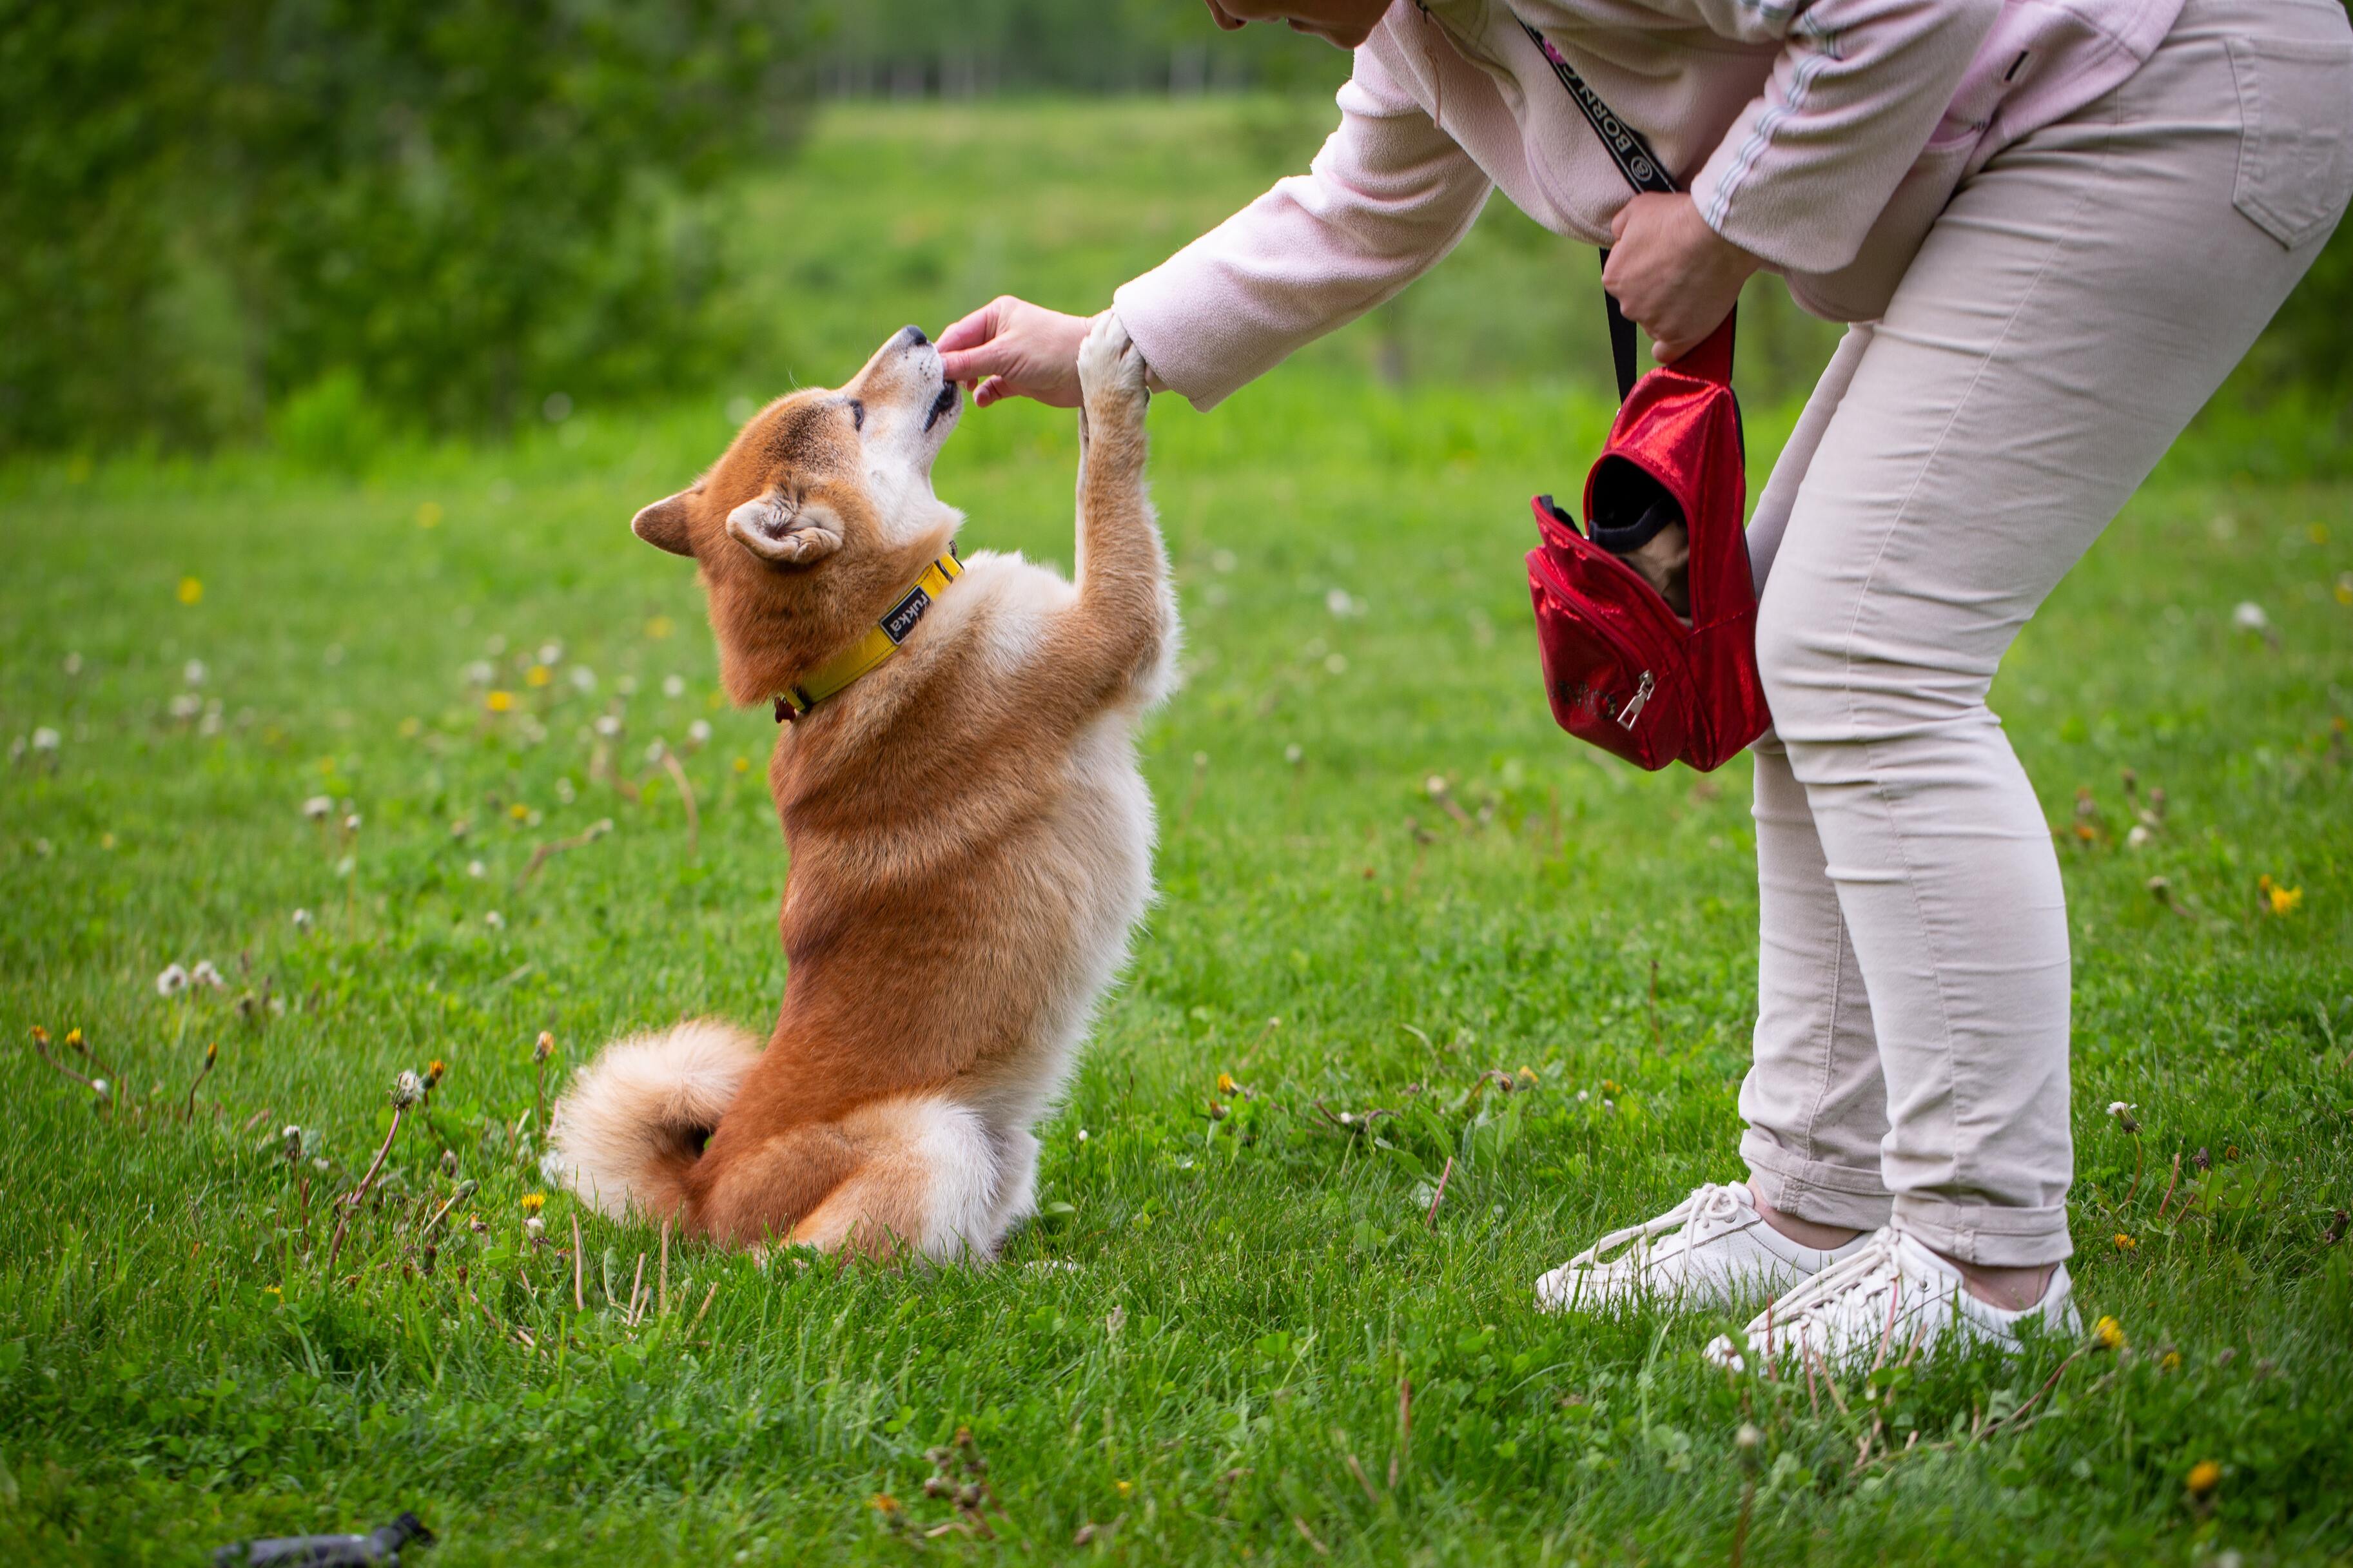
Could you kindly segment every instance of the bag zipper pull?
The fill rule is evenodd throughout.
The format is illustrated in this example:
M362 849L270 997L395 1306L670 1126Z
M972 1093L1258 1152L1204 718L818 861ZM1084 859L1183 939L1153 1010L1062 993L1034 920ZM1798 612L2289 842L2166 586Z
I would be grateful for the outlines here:
M1630 732L1640 713L1654 689L1653 675L1646 669L1641 675L1637 690L1619 716L1619 724Z

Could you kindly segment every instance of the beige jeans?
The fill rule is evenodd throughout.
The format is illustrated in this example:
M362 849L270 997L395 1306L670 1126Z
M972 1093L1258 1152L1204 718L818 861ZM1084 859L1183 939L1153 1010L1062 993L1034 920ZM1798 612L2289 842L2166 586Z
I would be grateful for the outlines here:
M2069 1104L2070 954L2062 880L2042 808L1985 697L2010 641L2241 358L2318 252L2353 192L2353 32L2337 0L2189 0L2173 34L2143 68L2104 100L2008 147L1960 187L1880 321L1846 337L1759 501L1751 548L1763 581L1757 647L1777 727L1756 749L1755 793L1762 932L1754 1064L1740 1094L1744 1157L1767 1202L1810 1221L1870 1228L1894 1215L1934 1247L1989 1267L2049 1264L2070 1254L2065 1203L2073 1174Z

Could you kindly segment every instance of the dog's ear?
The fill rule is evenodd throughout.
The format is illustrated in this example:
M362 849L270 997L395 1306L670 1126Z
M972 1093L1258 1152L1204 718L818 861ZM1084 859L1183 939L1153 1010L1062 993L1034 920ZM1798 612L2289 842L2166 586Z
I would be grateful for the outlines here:
M638 512L631 521L632 531L641 540L669 552L691 558L693 554L691 529L691 503L700 486L652 503Z
M821 504L797 501L774 489L735 508L726 518L727 532L752 552L773 564L790 566L808 566L838 550L843 542L839 521Z

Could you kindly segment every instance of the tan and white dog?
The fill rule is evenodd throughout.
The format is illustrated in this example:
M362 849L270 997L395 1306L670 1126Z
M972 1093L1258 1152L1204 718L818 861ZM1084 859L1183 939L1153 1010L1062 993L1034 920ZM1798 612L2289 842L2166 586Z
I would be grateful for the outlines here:
M1179 627L1161 542L1145 491L1146 368L1115 318L1104 315L1083 346L1075 584L1016 555L977 554L959 570L950 546L963 515L934 497L930 469L960 410L935 349L912 326L889 340L848 386L788 395L753 418L701 481L637 514L638 536L697 562L729 695L741 705L777 700L783 725L768 772L791 861L779 925L788 968L781 1012L765 1046L731 1024L704 1019L617 1042L578 1074L557 1110L551 1162L582 1197L615 1216L633 1208L725 1242L984 1259L1035 1205L1036 1123L1057 1095L1150 897L1154 810L1133 749L1136 721L1170 687Z

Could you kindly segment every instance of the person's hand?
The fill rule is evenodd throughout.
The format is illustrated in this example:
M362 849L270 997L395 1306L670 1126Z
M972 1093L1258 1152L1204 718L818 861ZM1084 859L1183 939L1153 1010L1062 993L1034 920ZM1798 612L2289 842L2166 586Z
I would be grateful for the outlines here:
M1689 195L1645 193L1633 196L1613 221L1614 244L1604 273L1604 287L1617 298L1624 313L1650 333L1660 363L1672 363L1702 342L1729 314L1747 277L1762 264L1757 257L1716 234L1700 216Z
M1002 296L949 326L937 339L946 379L973 386L976 405L984 407L1008 396L1026 396L1056 407L1077 407L1081 399L1076 357L1090 328L1090 319L1050 310L1010 296Z

